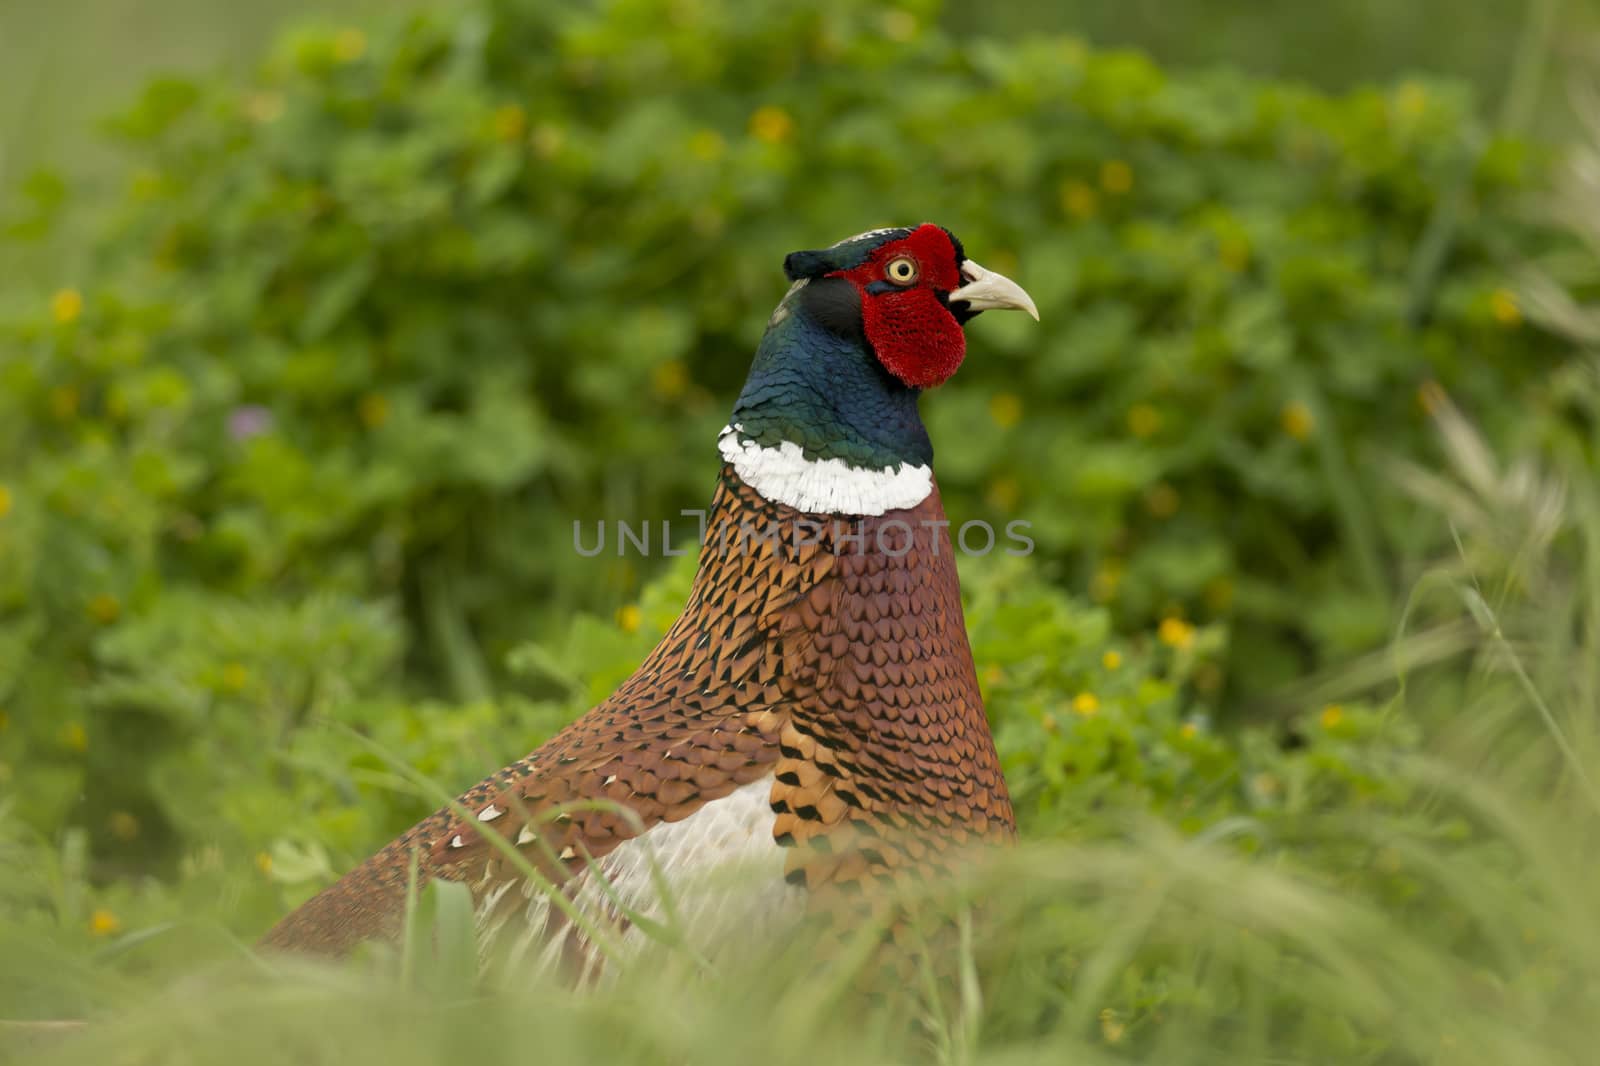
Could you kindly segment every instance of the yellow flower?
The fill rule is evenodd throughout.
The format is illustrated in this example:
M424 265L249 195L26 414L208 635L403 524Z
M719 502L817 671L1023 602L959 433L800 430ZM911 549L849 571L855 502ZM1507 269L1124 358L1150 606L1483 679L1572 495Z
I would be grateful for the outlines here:
M1125 1024L1118 1019L1116 1012L1109 1008L1100 1011L1099 1018L1103 1037L1108 1044L1118 1044L1124 1035L1126 1030Z
M83 296L77 289L68 288L57 291L51 299L50 307L53 318L60 324L68 324L76 320L81 314L84 304Z
M256 92L246 98L244 107L246 115L253 121L259 124L269 124L278 120L285 111L284 99L281 94L273 92Z
M1494 291L1490 298L1490 310L1497 323L1508 328L1517 327L1522 321L1522 314L1516 295L1510 290L1502 288Z
M1341 723L1343 716L1343 708L1337 704L1329 704L1322 709L1319 718L1322 728L1329 730L1334 729Z
M273 861L271 855L267 852L263 851L256 853L254 861L259 871L264 875L270 875L273 867Z
M363 424L370 429L375 429L380 427L388 421L390 414L390 407L389 402L385 396L379 393L368 393L361 398L358 405L358 416Z
M88 738L86 729L80 722L69 722L61 728L60 738L63 745L70 750L81 753L87 750L88 744Z
M126 811L119 811L112 812L108 819L108 827L112 835L123 841L130 841L138 837L140 830L140 823L134 815Z
M1419 83L1412 81L1406 81L1397 89L1395 100L1395 105L1398 113L1407 118L1416 118L1423 114L1429 104L1427 90Z
M89 928L91 933L96 936L108 936L117 933L123 927L120 920L113 912L102 908L93 911L89 920Z
M107 625L116 621L120 615L121 605L117 597L108 593L102 593L92 598L87 606L87 612L92 619L98 623Z
M1123 160L1111 160L1101 166L1099 178L1101 187L1109 194L1120 195L1128 193L1133 188L1133 173L1131 167Z
M1184 649L1191 647L1194 641L1194 627L1180 618L1170 617L1162 620L1158 628L1158 639L1163 643L1175 648Z
M1101 660L1102 666L1107 670L1117 670L1122 665L1122 658L1119 652L1112 650L1108 650L1103 653Z
M1150 404L1140 403L1130 408L1127 414L1127 423L1130 430L1135 436L1142 438L1151 437L1159 431L1163 422L1163 417L1160 411Z
M221 671L221 683L223 688L231 692L238 692L243 690L249 682L250 678L249 670L242 664L235 662L231 662L224 665Z
M1094 216L1098 208L1098 195L1087 183L1076 179L1071 179L1063 183L1060 194L1062 206L1066 214L1075 219L1085 220Z
M1023 403L1020 397L1011 392L1001 392L992 396L988 403L989 415L996 425L1003 429L1008 429L1017 425L1021 420L1023 412Z
M359 29L349 28L339 32L334 39L333 51L336 59L342 63L351 63L361 58L367 50L367 40L365 34Z
M1073 701L1073 710L1081 716L1090 717L1097 713L1101 702L1093 692L1084 691L1077 694Z
M1309 440L1311 430L1317 428L1317 419L1304 404L1297 400L1292 403L1284 403L1282 415L1278 415L1278 421L1283 424L1283 431L1295 440Z
M629 604L619 609L616 614L616 620L619 627L626 633L630 634L637 631L642 621L642 612L638 606Z
M794 131L794 121L787 111L777 106L767 105L756 110L752 115L749 122L750 133L759 140L771 144L781 143L790 139Z
M13 503L13 497L11 491L7 486L0 484L0 518L4 518L10 513Z
M1147 509L1152 516L1159 519L1169 518L1179 510L1181 498L1177 490L1167 483L1161 482L1152 486L1145 494L1145 501Z
M1098 602L1107 602L1114 597L1122 579L1123 573L1123 564L1117 560L1107 560L1097 568L1090 582L1091 596Z
M686 366L680 361L675 359L666 361L655 366L652 371L652 389L659 398L666 400L673 400L683 395L690 380Z
M715 130L701 129L691 136L688 145L690 153L696 158L708 162L716 160L722 156L726 147L725 139Z
M1251 254L1250 243L1241 236L1230 235L1219 239L1218 254L1224 268L1233 273L1240 273L1248 266Z
M1180 729L1181 735L1187 739L1192 739L1198 735L1199 730L1198 725L1194 722L1190 721L1183 724Z
M558 154L565 143L567 133L563 127L550 123L541 123L533 130L530 139L535 152L540 158L549 159Z
M1281 411L1280 422L1284 432L1300 442L1309 439L1315 427L1315 419L1309 407L1302 402L1294 401L1285 405Z
M1001 511L1008 511L1016 507L1020 499L1020 487L1014 477L1007 475L994 478L987 487L984 500L992 507Z
M919 26L917 19L911 12L899 9L892 9L882 14L881 23L884 34L890 40L901 43L908 42L916 36Z
M523 108L516 104L506 104L496 109L491 120L491 126L495 139L508 142L520 139L526 127L526 115Z

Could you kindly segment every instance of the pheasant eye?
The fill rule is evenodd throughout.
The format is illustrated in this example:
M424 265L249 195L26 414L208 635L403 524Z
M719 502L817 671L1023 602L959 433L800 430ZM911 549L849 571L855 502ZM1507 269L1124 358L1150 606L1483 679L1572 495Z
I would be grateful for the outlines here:
M886 267L886 277L893 283L903 286L909 285L917 279L918 273L918 266L914 258L907 256L900 256L890 261Z

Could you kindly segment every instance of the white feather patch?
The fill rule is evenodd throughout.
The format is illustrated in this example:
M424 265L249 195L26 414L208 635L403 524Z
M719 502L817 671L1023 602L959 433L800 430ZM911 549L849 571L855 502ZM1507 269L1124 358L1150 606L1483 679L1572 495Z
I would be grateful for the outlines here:
M854 236L838 242L834 247L845 244L864 239L877 237L891 233L895 231L896 227L881 227L862 232Z
M707 804L680 821L658 823L642 835L619 844L596 862L600 878L588 867L577 869L565 887L572 903L616 945L623 960L636 955L652 941L649 935L625 919L618 905L660 923L676 920L688 944L709 955L733 945L760 943L797 918L802 911L801 890L783 881L785 854L773 836L775 817L770 800L773 778L768 776ZM526 904L516 908L499 908L505 892L484 895L478 914L489 938L508 938L512 963L526 962L551 971L561 957L564 937L545 938L546 930L556 909L547 893L525 889ZM585 951L587 966L604 967L598 951Z
M807 459L799 445L786 441L773 448L737 439L742 427L736 424L725 428L719 435L719 451L743 481L768 501L785 504L805 513L876 516L892 510L909 509L924 501L932 491L932 472L930 466L901 463L879 469L854 467L839 459Z

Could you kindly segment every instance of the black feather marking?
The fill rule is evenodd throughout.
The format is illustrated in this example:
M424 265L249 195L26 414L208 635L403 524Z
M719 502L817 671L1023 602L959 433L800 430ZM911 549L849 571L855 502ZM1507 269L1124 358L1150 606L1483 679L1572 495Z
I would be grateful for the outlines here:
M791 282L806 279L820 278L832 270L826 250L798 251L787 255L784 261L784 273Z
M846 279L837 277L829 278L824 277L810 282L799 294L799 301L803 309L816 324L836 335L849 339L864 340L864 328L860 293L856 286Z
M978 310L973 310L965 300L950 301L948 293L938 292L935 294L941 303L963 327L982 312Z

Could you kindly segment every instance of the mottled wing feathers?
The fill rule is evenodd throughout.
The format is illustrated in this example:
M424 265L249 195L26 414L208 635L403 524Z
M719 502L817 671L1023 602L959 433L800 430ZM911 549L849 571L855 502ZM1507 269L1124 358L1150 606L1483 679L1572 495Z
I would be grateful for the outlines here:
M531 830L526 817L587 800L610 800L634 810L643 825L672 822L768 773L778 756L777 736L797 693L783 665L810 641L796 623L792 605L831 573L838 560L813 547L738 538L740 527L759 528L766 503L734 479L724 479L715 498L700 567L684 611L636 672L614 694L531 755L487 780L461 799L478 820L458 842L453 835L434 843L438 866L471 879L470 861L488 853L487 845L468 836L489 826L508 837L523 837ZM547 847L570 862L600 855L636 830L612 811L570 811L541 831Z
M769 505L729 473L721 482L713 504L699 570L686 608L657 647L617 692L531 754L482 781L458 799L466 817L446 807L432 815L275 927L263 944L341 954L365 938L391 938L398 933L413 853L422 879L445 877L487 892L499 878L522 876L483 835L494 832L511 841L522 856L556 885L649 825L683 819L706 803L771 773L786 705L795 697L783 664L807 638L795 631L792 605L831 572L837 559L810 546L746 535L766 527ZM634 818L591 804L597 799L627 806Z

